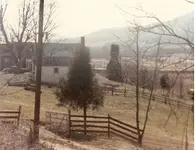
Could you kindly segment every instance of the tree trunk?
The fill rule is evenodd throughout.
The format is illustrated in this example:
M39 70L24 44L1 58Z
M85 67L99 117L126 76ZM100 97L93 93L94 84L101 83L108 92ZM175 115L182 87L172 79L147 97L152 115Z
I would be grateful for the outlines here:
M138 136L138 142L141 147L142 145L142 137L141 132Z
M165 96L165 104L167 104L167 96Z
M139 30L138 32L139 28L137 31L137 34L136 44L137 48L137 52L136 56L137 54L136 58L137 56L136 60L137 58L136 63L137 63L136 70L136 76L137 74L136 83L136 119L137 129L138 137L138 141L141 146L142 142L142 137L140 132L139 119L139 77L140 79L139 70L139 39L138 41L139 37Z
M86 113L87 109L85 104L84 109L84 133L86 136Z
M160 39L161 39L160 37L158 45L156 58L154 71L153 74L152 84L151 85L150 96L148 100L148 103L146 111L145 119L142 132L141 135L139 135L138 139L140 143L141 146L142 144L142 140L145 133L145 130L147 125L149 114L151 103L152 97L154 101L154 97L153 92L155 87L155 83L157 74L157 68L158 58L160 46Z
M173 87L172 90L172 96L174 96L174 88L176 87Z
M180 98L183 98L183 83L184 82L180 81L180 86L179 84L180 90Z
M143 88L142 93L143 96L145 93L145 88Z

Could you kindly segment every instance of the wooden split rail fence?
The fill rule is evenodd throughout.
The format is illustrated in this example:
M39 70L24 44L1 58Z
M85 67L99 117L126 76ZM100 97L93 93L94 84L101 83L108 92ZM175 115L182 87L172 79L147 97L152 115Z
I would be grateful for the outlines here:
M181 101L182 100L177 100L169 98L170 97L165 97L154 94L152 96L152 101L155 101L159 103L171 104L172 106L176 106L186 109L191 109L193 111L194 108L192 103L192 106L191 104L187 104ZM106 94L107 93L108 93L112 95L112 96L115 95L124 95L126 97L128 93L129 93L134 96L136 96L136 95L135 91L131 90L127 90L126 88L122 89L116 88L120 86L119 85L105 84L104 84L103 88ZM149 98L150 96L150 94L149 93L146 93L139 95L144 98Z
M70 128L70 111L67 112L69 113L65 113L48 111L46 112L46 116L45 125L46 129L53 131L53 132L62 134L67 135L69 136L70 130L69 132Z
M121 136L123 137L132 139L138 141L138 131L137 127L135 127L126 123L123 122L114 118L110 117L109 118L109 123L110 133ZM144 131L140 129L139 130L141 134Z
M19 106L18 110L12 111L14 110L0 110L0 121L6 123L11 123L16 122L17 124L18 125L19 125L21 110L21 106Z
M105 116L86 116L86 126L85 125L84 122L84 117L83 115L79 115L71 114L69 110L69 113L60 113L50 112L46 112L46 123L47 127L49 126L51 130L52 123L53 125L52 130L53 128L55 132L60 130L61 129L64 136L66 133L66 136L70 137L73 132L84 132L85 127L86 127L86 131L86 133L90 133L107 134L110 138L112 134L113 135L119 136L123 138L132 140L137 142L138 140L138 132L137 127L135 127L119 120L110 116L111 115ZM143 132L141 129L139 133Z
M111 134L121 136L121 137L133 140L138 141L138 131L137 127L130 125L112 117L109 115L107 116L86 116L86 133L92 133L90 132L101 133L106 133L110 138ZM82 115L70 115L70 128L71 132L84 132L84 116ZM140 133L144 131L142 130L140 130Z

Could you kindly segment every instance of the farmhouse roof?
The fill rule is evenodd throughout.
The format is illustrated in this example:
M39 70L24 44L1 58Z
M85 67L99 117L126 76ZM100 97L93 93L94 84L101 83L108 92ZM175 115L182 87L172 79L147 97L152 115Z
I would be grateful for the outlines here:
M80 48L80 43L44 43L43 45L44 49L43 47L44 51L44 56L57 56L55 57L62 56L69 56L73 54L74 52Z
M44 58L43 56L42 62L42 66L69 66L72 60L72 57L68 57L62 56L55 57L51 56L53 57L46 56ZM33 61L34 65L36 65L36 59L34 56Z

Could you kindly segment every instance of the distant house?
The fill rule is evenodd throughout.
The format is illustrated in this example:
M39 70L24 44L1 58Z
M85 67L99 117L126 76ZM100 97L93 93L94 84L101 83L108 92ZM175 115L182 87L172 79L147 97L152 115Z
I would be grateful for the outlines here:
M38 44L32 43L34 42L28 42L24 43L12 42L8 48L7 44L0 44L0 71L4 69L5 68L9 68L16 63L19 58L21 61L20 65L21 68L25 68L32 72L35 72L35 63L32 61L36 59L36 57L38 49ZM68 59L67 58L65 58L70 56L69 54L73 55L78 48L79 48L80 44L81 43L43 43L43 57L56 57L54 58L60 57L64 57L64 59Z
M67 78L68 71L73 59L75 53L80 47L80 43L66 43L60 44L51 43L47 44L44 44L44 48L43 50L44 52L42 62L42 78L41 76L42 83L53 84L57 84L61 78ZM34 73L34 80L36 77L36 56L34 56L32 60L26 60L27 62L26 64L29 70L30 68L33 73Z
M27 58L31 58L32 54L31 55L32 51L31 53L33 43L29 42L25 43L12 42L14 43L10 43L9 46L6 44L0 44L0 70L3 70L5 68L9 68L16 63L18 59L21 59L22 63L21 62L21 67L24 68L25 66L25 61Z
M3 70L5 68L10 68L12 65L12 54L10 53L4 53L6 54L1 54L0 57L0 70Z
M9 49L8 46L5 44L0 44L0 71L4 69L5 68L10 68L12 65L12 55L10 47Z
M45 57L43 58L42 71L42 82L45 83L53 84L57 84L61 78L67 78L67 74L72 60L72 57L64 56L60 56L62 57ZM35 66L34 79L36 78L36 64Z

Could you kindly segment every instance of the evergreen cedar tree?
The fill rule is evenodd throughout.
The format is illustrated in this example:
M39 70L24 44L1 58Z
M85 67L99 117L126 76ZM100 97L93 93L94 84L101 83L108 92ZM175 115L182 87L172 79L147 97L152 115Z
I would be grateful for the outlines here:
M118 58L119 50L119 46L117 45L112 44L111 47L111 58L107 66L107 74L108 76L106 77L110 80L118 82L123 82L122 72L122 68L120 63L119 62Z
M166 74L165 74L161 77L160 82L160 84L162 89L167 89L167 91L170 87L170 80L168 75Z
M68 106L74 109L84 109L84 113L86 113L86 109L88 108L97 109L101 106L103 106L103 104L104 96L103 91L93 73L92 70L90 63L90 56L89 51L90 50L85 47L80 49L81 50L77 52L69 71L67 80L63 79L60 81L56 91L55 94L57 98L62 105Z

